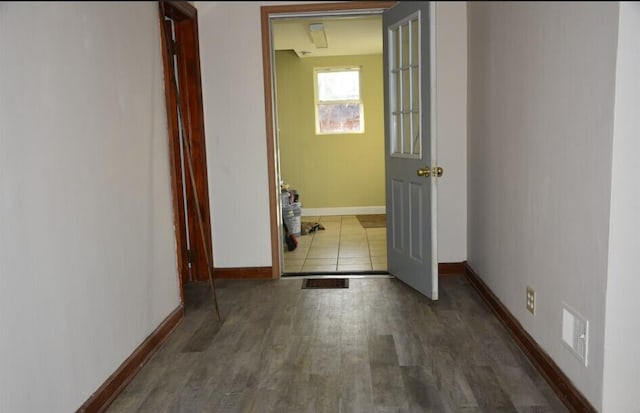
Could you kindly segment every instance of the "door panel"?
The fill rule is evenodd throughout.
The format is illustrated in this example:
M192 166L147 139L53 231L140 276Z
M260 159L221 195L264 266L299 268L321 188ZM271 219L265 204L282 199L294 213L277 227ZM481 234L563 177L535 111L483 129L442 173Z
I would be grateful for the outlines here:
M428 297L435 300L438 296L435 224L435 185L432 181L431 168L435 154L432 150L431 121L431 96L429 2L401 2L383 13L383 33L384 61L386 187L389 222L387 230L388 271L395 276Z
M391 245L394 250L400 253L404 248L402 228L403 230L403 202L404 198L403 194L404 184L402 180L392 179L391 202L386 203L391 207L389 212L391 225L391 228L396 228L396 231L388 230L387 235L391 234L392 240L386 245Z
M412 228L422 228L424 222L423 211L424 209L423 200L425 196L423 192L423 185L410 182L409 185L409 200L408 204L409 208L410 226ZM423 240L422 231L408 231L411 238L409 245L410 245L410 256L416 260L421 262L424 261Z

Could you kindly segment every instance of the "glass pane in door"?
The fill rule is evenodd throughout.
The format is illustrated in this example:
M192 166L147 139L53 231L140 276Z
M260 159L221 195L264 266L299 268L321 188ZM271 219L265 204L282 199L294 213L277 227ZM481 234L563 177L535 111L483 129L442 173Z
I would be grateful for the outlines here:
M420 91L420 15L416 14L390 28L388 32L390 37L389 70L391 92L389 94L390 119L391 125L390 131L391 149L391 156L417 158L421 158L422 150L420 143L421 132L420 105L421 98Z

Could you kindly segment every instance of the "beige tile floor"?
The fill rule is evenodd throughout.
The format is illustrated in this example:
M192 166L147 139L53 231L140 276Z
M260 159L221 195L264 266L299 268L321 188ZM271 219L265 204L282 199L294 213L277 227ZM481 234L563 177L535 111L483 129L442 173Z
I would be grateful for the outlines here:
M301 220L305 222L319 222L326 228L306 235L297 236L299 246L293 251L284 250L284 273L312 272L375 271L387 271L386 244L386 228L363 228L356 217L357 216L323 216L319 217L303 216Z

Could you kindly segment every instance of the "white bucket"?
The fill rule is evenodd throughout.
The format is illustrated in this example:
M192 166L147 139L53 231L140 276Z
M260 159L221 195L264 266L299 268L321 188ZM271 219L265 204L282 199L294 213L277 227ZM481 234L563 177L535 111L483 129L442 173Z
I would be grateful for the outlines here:
M287 206L283 206L282 212L283 214L284 220L289 231L289 233L295 236L301 236L301 208L299 203L294 203Z

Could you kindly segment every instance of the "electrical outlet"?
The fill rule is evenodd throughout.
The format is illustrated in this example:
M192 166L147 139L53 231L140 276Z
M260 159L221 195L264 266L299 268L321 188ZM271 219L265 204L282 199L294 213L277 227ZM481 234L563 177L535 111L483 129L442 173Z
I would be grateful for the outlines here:
M529 312L535 315L535 291L532 287L527 287L526 290L526 307Z

